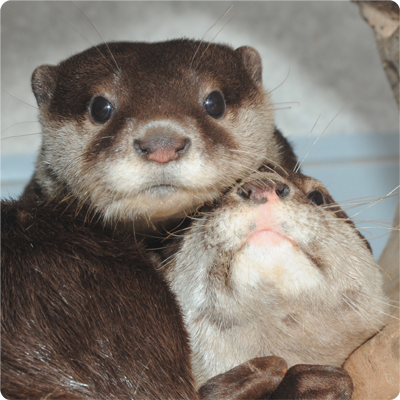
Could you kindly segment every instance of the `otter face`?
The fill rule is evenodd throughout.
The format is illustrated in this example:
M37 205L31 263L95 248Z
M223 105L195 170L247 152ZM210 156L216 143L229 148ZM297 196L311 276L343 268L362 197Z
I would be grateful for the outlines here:
M213 210L197 217L183 237L179 250L166 268L166 274L182 306L194 350L193 365L200 384L208 377L229 369L246 359L274 354L282 357L291 365L302 363L341 365L351 352L380 329L385 321L386 302L382 287L382 278L368 245L345 214L333 200L322 184L314 179L298 174L289 173L283 170L261 172L232 189Z
M234 50L226 46L182 40L160 43L112 43L95 47L72 57L56 66L43 66L36 69L32 78L32 85L40 110L40 121L43 127L42 149L37 166L36 179L49 194L62 193L88 203L108 221L129 220L142 216L155 221L183 215L205 201L213 199L236 181L258 168L265 159L281 163L281 155L275 138L272 108L261 82L261 59L253 48L245 47Z

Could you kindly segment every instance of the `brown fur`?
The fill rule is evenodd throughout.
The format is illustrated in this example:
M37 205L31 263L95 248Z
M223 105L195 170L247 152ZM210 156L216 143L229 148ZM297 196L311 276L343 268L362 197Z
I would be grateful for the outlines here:
M347 372L341 368L330 366L318 366L297 364L289 369L283 380L269 399L307 399L330 400L336 399L344 400L348 400L352 399L353 388L353 384L351 379Z
M254 359L238 366L226 373L215 376L200 388L199 393L204 396L214 396L215 399L228 398L235 400L240 396L240 398L251 399L269 398L279 385L287 372L287 364L282 358L275 356L268 356ZM227 396L228 392L232 390L232 387L236 389L235 397L231 397Z
M98 216L90 213L86 207L78 209L74 203L44 200L30 191L28 196L2 203L2 282L2 310L1 389L4 396L10 399L213 399L246 399L250 391L244 391L241 384L243 380L263 398L271 391L271 378L276 368L269 358L253 361L210 382L197 394L194 386L187 335L178 305L163 278L153 266L158 260L154 253L147 253L142 245L137 243L133 234L108 229L98 222ZM246 367L253 364L263 368L264 378ZM284 376L282 370L274 381L276 386Z
M47 195L73 196L81 203L90 204L107 223L134 222L136 232L147 230L146 225L181 218L204 202L217 197L237 180L243 178L267 161L291 168L295 166L295 156L289 144L274 126L272 104L263 88L261 59L257 51L249 47L242 47L235 50L228 46L183 39L157 43L134 43L122 42L99 45L73 56L56 66L43 65L35 70L32 76L32 88L40 108L40 121L43 128L43 140L33 179ZM171 157L171 161L162 164L149 160L136 150L134 144L154 138L162 144L162 138L191 143L189 149L180 157ZM113 105L112 117L104 123L96 122L90 114L90 103L97 96L105 97ZM206 113L203 103L212 91L222 92L227 109L221 118L214 118Z
M287 364L281 357L271 356L253 359L236 367L225 373L215 376L204 384L199 390L199 395L216 400L227 398L232 400L247 399L305 399L348 400L352 398L353 388L352 379L344 369L336 367L319 365L298 365L291 367L288 371Z
M46 203L37 198L36 201L10 201L2 203L2 394L8 398L82 398L105 399L158 398L196 398L196 393L192 385L193 380L190 367L186 334L183 328L179 308L161 276L155 271L143 248L135 242L133 235L123 234L105 229L88 215L85 223L85 212L77 213L76 207L56 202Z

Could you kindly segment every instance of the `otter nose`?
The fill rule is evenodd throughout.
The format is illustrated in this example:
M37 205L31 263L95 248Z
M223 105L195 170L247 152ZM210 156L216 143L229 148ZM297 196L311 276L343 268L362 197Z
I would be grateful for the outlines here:
M268 180L256 180L258 181L250 182L246 183L239 188L237 192L239 196L246 200L252 200L261 203L265 203L269 200L276 199L283 199L289 195L290 191L289 186L281 182L277 182Z
M167 163L176 159L186 153L190 146L190 139L186 138L179 138L168 136L152 136L152 137L134 141L134 147L139 155L140 155L148 159L147 160L159 163Z

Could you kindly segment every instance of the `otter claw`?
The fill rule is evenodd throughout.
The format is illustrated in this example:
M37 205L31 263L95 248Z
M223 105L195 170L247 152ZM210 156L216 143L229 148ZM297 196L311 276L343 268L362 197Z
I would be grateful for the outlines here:
M284 378L278 387L268 399L301 399L340 400L351 400L353 391L353 383L349 374L342 368L330 366L318 365L310 365L300 364L294 366L289 369Z
M222 374L216 376L207 381L198 391L200 399L205 400L209 400L216 399L220 400L227 399L233 400L256 399L267 399L274 391L282 380L287 370L287 364L283 358L274 356L263 357L255 358L232 369Z

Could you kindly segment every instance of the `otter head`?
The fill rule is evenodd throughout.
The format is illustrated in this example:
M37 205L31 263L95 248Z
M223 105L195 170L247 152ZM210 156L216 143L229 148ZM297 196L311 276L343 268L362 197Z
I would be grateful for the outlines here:
M289 366L300 363L341 365L353 350L383 327L387 302L383 293L381 273L373 258L368 244L345 213L338 206L321 183L314 179L280 169L268 172L261 172L242 182L228 193L211 209L202 210L173 251L174 255L167 265L166 274L182 307L192 342L194 371L199 383L248 359L273 354L284 358Z
M59 194L88 204L107 221L132 220L136 218L147 218L154 222L184 215L200 204L213 198L268 159L278 163L282 161L275 135L271 103L262 87L260 56L253 48L243 47L234 50L228 46L184 40L176 40L162 43L112 43L99 45L70 58L56 66L45 65L37 68L32 75L32 86L40 111L40 119L43 129L42 145L35 177L41 188L48 194Z

